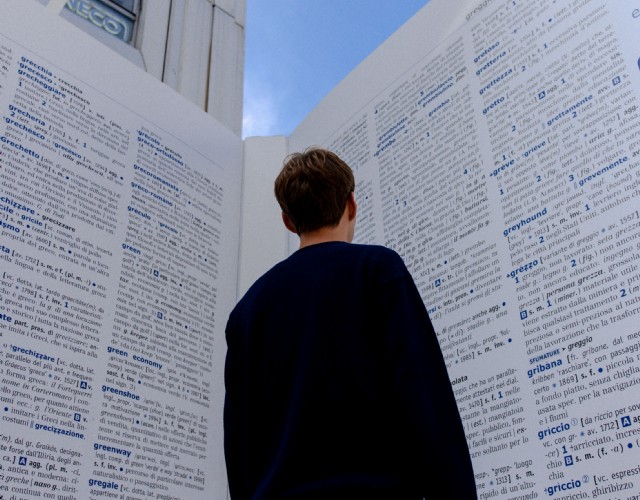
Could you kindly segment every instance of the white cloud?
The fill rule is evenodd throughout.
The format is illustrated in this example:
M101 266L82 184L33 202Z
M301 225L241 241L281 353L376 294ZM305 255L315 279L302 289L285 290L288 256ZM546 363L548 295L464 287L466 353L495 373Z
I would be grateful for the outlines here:
M276 105L273 98L273 94L266 89L261 89L257 92L248 85L245 90L243 117L243 138L254 136L269 136L273 135L279 118Z

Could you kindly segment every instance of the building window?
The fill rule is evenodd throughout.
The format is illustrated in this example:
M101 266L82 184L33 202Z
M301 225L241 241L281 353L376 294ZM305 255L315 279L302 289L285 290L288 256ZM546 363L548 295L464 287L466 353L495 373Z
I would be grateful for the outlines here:
M134 30L139 9L140 0L67 0L65 8L82 18L108 33L110 35L127 43L131 43L134 39Z

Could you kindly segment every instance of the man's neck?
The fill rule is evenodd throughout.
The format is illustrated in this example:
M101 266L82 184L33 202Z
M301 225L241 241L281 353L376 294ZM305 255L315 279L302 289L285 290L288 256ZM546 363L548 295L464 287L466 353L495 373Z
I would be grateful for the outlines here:
M300 235L300 248L302 248L316 244L334 241L349 242L348 234L348 230L340 224L338 226L321 228L317 230L304 233Z
M341 218L337 225L333 226L327 226L300 234L300 248L316 244L334 241L351 243L354 235L356 218L357 206L353 193L351 193L347 202ZM293 231L293 225L285 215L282 216L288 229Z

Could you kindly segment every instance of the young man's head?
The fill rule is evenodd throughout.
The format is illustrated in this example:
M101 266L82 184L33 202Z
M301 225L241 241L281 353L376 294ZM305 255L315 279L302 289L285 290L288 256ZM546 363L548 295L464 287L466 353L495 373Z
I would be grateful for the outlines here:
M327 227L333 227L339 224L348 202L352 197L355 187L354 175L350 167L334 153L325 149L314 147L299 153L291 154L286 158L282 169L275 181L275 195L284 215L298 235Z

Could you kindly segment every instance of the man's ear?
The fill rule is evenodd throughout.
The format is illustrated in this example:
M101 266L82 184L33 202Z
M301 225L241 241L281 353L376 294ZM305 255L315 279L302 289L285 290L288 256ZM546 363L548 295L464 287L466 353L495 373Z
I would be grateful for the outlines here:
M347 209L348 217L350 221L354 219L356 217L357 209L357 204L355 200L355 195L353 191L352 191L349 196L349 197L347 201Z
M295 226L288 216L283 212L280 214L282 215L282 219L284 224L287 229L295 234L298 234L296 230Z

